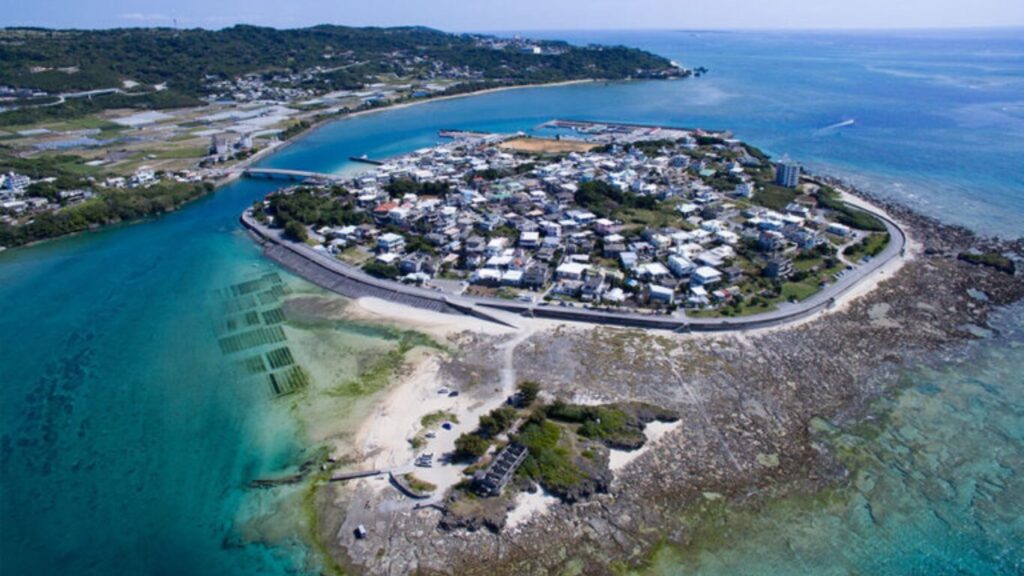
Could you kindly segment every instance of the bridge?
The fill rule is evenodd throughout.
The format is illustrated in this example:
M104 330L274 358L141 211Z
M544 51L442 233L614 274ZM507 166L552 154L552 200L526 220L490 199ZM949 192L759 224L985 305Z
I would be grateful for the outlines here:
M315 180L329 182L339 182L345 179L341 175L299 170L268 168L247 168L242 171L242 175L249 178L258 178L276 180L284 180L296 182L300 182L308 180Z

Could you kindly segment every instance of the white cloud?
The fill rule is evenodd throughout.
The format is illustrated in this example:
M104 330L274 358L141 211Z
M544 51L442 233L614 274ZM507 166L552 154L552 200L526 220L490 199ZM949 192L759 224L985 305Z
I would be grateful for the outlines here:
M147 22L163 20L171 20L172 18L164 14L156 13L142 13L137 12L133 13L124 13L119 15L119 18L123 20L138 21L143 21Z

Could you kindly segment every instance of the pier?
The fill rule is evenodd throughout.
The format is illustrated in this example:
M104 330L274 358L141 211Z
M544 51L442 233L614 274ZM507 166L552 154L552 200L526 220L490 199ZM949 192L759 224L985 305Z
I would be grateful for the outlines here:
M244 177L265 179L272 180L282 180L294 182L303 182L308 180L312 180L328 182L340 182L345 179L340 175L300 170L267 168L248 168L241 172Z
M349 159L350 161L379 166L383 165L385 163L383 161L371 159L364 155L362 156L350 156Z

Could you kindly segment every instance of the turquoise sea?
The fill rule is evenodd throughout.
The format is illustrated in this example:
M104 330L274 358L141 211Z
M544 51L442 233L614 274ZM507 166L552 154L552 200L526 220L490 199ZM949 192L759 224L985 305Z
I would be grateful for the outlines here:
M0 253L0 574L294 574L309 569L302 547L246 544L238 521L269 506L265 496L245 488L249 480L283 471L305 455L304 432L265 388L240 378L217 344L215 327L224 317L224 298L217 291L275 270L236 226L240 210L272 189L272 184L243 180L166 218ZM354 155L386 156L433 144L439 128L533 131L551 117L569 117L726 128L775 155L787 154L819 170L832 172L940 218L988 233L1021 235L1024 228L1024 33L1009 30L870 34L714 32L544 33L576 42L621 43L651 49L689 66L708 66L707 77L686 81L595 84L515 91L434 103L335 122L265 161L266 165L324 171L352 169L344 158ZM970 365L923 367L905 375L912 384L887 404L889 428L860 439L839 437L859 450L858 491L824 506L779 502L701 551L666 552L657 559L663 573L932 573L1013 574L1024 570L1024 527L1021 523L1024 434L1022 310L1005 312L996 339L980 342ZM290 286L301 289L303 283L278 271Z

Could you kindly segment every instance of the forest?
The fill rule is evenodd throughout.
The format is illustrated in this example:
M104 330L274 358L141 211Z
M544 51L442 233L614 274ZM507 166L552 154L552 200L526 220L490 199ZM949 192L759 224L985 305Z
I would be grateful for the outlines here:
M206 96L208 81L256 73L299 72L318 67L326 71L321 80L348 88L371 80L375 74L390 72L414 77L427 74L434 63L473 70L480 79L507 83L539 82L585 78L619 79L630 77L650 77L681 74L668 60L644 51L627 47L573 46L558 42L538 42L550 50L541 56L510 48L496 49L481 44L479 36L447 33L423 27L361 28L327 25L301 29L281 29L240 25L220 30L155 28L136 28L97 30L55 30L31 28L0 28L0 85L56 93L120 87L125 79L140 83L126 92L149 92L155 84L166 84L165 101ZM121 98L116 105L134 105L132 98ZM139 107L152 107L154 103L140 98Z

